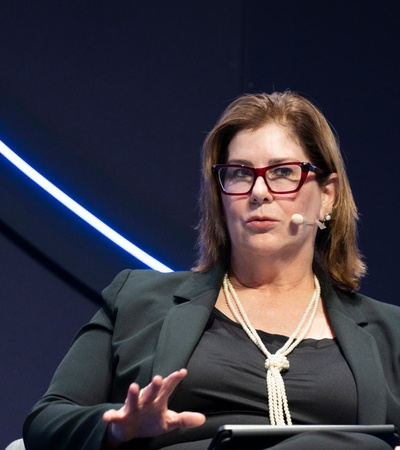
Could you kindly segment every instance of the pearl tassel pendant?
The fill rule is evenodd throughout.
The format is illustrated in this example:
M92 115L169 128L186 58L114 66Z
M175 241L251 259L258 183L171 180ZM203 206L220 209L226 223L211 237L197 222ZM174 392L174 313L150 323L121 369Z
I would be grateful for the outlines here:
M281 372L289 369L290 365L287 357L300 343L308 333L314 320L318 306L321 292L319 283L317 278L314 274L314 280L315 290L307 308L301 320L296 329L282 348L273 355L268 351L257 332L251 324L231 283L227 274L225 274L223 282L223 291L228 306L235 319L242 327L248 336L266 357L265 363L268 400L269 416L271 425L292 425L292 423L284 382Z

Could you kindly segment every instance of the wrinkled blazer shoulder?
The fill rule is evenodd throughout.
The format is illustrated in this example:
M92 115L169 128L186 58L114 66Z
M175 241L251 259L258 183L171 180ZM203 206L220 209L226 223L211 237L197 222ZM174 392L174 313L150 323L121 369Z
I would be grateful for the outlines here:
M187 271L165 273L149 270L125 270L119 273L108 287L103 290L102 295L106 305L112 310L141 308L142 314L145 310L148 313L154 309L160 308L160 313L165 310L180 303L192 300L201 294L219 289L222 283L223 271L221 267L215 267L209 271L202 273Z

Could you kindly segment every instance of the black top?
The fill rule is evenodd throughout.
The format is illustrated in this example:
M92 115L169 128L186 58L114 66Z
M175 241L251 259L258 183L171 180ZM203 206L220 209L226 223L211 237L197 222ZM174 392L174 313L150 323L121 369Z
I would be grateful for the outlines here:
M248 337L241 327L219 311L215 309L200 341L193 353L187 366L188 374L178 387L170 406L177 411L190 410L204 413L207 417L206 427L211 429L211 423L214 428L226 423L269 424L266 384L265 356ZM356 424L357 400L355 381L335 339L305 339L288 356L290 367L288 371L282 373L284 379L291 417L294 424ZM269 351L273 354L286 343L288 337L257 331ZM195 436L204 437L198 430L185 430L185 440Z

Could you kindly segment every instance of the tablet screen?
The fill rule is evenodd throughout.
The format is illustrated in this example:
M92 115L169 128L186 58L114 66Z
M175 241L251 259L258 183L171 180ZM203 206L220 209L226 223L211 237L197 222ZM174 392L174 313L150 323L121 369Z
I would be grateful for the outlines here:
M289 437L299 433L314 431L324 431L355 432L375 435L386 442L394 448L400 442L394 426L392 425L300 425L282 426L260 425L224 425L219 428L208 449L209 450L242 450L245 448L251 448L251 450L262 450L274 445Z

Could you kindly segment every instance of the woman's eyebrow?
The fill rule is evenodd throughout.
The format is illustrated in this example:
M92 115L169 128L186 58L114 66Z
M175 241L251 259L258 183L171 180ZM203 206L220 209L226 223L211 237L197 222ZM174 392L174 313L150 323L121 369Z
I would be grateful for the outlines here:
M270 159L267 165L268 166L276 164L291 162L300 162L296 159L298 158L292 158L287 157L283 158L274 158ZM254 167L254 164L247 160L243 159L234 159L230 160L230 158L227 163L232 164L245 165L250 167Z

